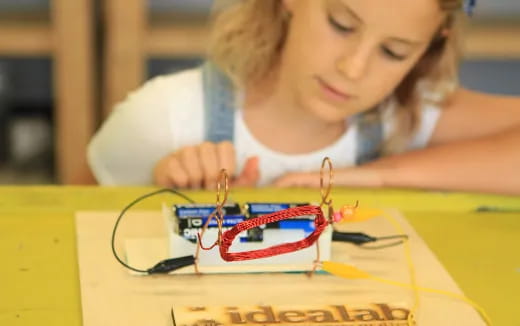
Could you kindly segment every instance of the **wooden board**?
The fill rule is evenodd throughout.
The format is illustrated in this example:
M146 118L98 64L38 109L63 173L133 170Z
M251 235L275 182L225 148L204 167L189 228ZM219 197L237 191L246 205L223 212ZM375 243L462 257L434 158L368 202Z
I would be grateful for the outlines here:
M80 278L84 325L171 325L170 310L172 306L207 305L255 305L264 304L283 305L338 304L383 302L412 304L412 293L408 290L365 280L347 280L328 275L314 275L311 279L303 274L272 273L266 274L183 275L143 276L132 275L114 260L110 246L110 236L117 212L78 212L76 218ZM380 277L405 282L409 282L409 274L404 259L403 249L399 247L377 251L362 250L348 244L334 243L332 253L335 260L342 261L343 257L349 257L347 262ZM422 294L418 320L418 325L485 325L476 312L465 303L435 294ZM423 286L461 293L460 290L438 260L402 216L393 211L394 216L400 220L410 238L413 259L416 266L418 283ZM123 239L140 238L157 238L165 235L161 212L143 212L129 214L121 229L119 243L124 243ZM385 219L377 219L372 221L347 225L350 230L366 232L375 236L396 233Z

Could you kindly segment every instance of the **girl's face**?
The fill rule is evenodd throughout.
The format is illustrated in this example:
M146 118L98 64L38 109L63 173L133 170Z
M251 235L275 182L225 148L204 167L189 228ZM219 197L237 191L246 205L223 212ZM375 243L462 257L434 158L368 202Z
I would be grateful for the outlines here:
M283 0L286 7L292 16L289 31L282 54L282 62L280 70L280 85L298 104L323 121L338 122L356 113L372 108L392 93L422 55L445 17L436 0Z

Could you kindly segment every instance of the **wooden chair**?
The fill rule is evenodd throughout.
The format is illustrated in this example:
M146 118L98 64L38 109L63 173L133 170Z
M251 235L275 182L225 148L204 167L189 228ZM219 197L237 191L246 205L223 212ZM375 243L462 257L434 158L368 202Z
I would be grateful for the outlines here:
M115 104L125 98L128 92L139 87L146 78L146 62L148 58L175 58L198 57L204 55L208 32L207 21L204 17L183 17L167 14L163 16L156 16L150 20L145 0L105 0L104 14L106 31L104 49L104 70L103 115L107 116Z
M94 69L93 14L92 0L52 0L50 14L32 14L12 17L8 16L0 18L0 55L26 57L38 57L45 56L53 59L53 68L55 132L55 156L57 181L66 184L74 184L92 182L86 162L86 147L95 127L96 115L96 98L94 89L95 67Z

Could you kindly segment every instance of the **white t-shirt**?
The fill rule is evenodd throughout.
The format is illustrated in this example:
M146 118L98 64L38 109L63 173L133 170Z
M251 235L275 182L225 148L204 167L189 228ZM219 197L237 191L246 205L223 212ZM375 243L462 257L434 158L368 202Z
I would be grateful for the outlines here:
M141 88L130 94L126 100L117 106L93 138L88 148L88 162L98 182L103 185L149 185L153 183L152 170L158 161L170 153L186 146L201 144L204 140L204 119L202 71L199 67L179 73L157 77L148 82ZM323 158L327 156L331 158L335 168L347 167L355 164L357 128L355 124L351 124L344 134L332 144L319 150L304 154L287 154L275 151L262 144L252 135L244 121L241 109L235 111L234 145L237 157L237 172L241 171L248 157L259 156L260 186L270 184L277 178L289 172L319 170ZM426 105L422 110L422 123L409 148L421 148L427 145L440 114L438 107ZM391 128L390 123L385 122L383 127L386 135Z

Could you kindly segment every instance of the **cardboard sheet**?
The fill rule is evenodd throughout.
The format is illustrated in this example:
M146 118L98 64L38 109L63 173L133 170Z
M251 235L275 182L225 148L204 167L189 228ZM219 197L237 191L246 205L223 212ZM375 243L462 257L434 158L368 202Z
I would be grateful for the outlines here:
M324 274L314 275L311 279L301 273L226 274L210 275L178 275L140 276L132 275L114 260L110 246L110 238L117 212L78 212L76 218L81 289L84 325L172 325L170 311L172 306L273 305L325 305L380 303L403 303L412 306L412 291L367 280L347 280ZM135 248L150 260L149 264L137 267L145 269L164 258L167 252L167 246L163 215L159 210L152 212L145 211L129 213L119 233L118 249L124 256L124 242L134 242ZM402 246L377 251L365 250L343 243L332 243L332 259L354 265L377 276L403 282L409 282L409 273L406 266ZM418 325L484 325L477 312L465 303L438 294L421 294L421 303L418 318ZM460 293L459 288L428 247L399 213L391 210L392 215L400 221L409 237L419 285L444 290ZM366 222L346 225L350 231L361 231L377 236L396 234L393 228L385 219L376 219Z

